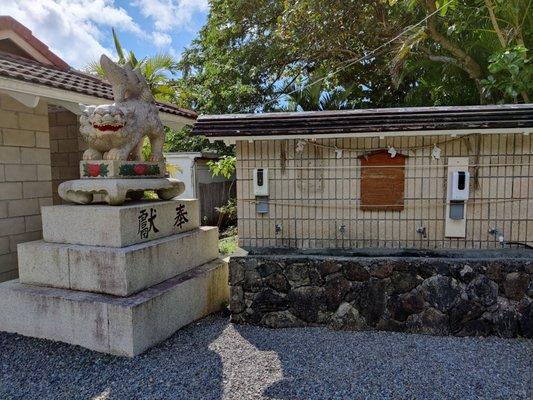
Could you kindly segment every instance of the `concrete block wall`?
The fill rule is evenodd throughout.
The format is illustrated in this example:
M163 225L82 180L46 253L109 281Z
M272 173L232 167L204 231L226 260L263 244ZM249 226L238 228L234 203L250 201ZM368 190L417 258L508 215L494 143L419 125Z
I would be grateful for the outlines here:
M57 189L60 183L65 181L79 178L79 162L86 147L86 143L81 138L79 132L79 124L78 117L73 113L61 107L54 106L49 108L50 144L53 195L53 200L54 204L59 204L66 203L57 195Z
M17 277L17 244L42 238L41 225L40 206L52 205L52 185L50 151L50 144L47 103L41 101L36 108L28 108L7 95L0 93L0 282Z

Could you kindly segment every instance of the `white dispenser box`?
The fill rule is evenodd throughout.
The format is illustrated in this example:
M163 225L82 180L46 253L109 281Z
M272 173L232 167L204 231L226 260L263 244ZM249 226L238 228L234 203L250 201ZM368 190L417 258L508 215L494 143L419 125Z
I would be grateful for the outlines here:
M253 196L269 196L268 177L268 168L256 168L253 172Z
M451 173L450 196L450 201L464 201L468 200L469 194L469 185L470 175L468 170L456 170Z

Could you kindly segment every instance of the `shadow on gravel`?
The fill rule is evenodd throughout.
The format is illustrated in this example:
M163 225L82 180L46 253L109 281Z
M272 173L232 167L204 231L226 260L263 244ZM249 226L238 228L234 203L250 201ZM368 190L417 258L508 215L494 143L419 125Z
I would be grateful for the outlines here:
M0 333L0 399L178 399L222 399L222 363L219 355L209 349L209 344L219 336L228 323L226 319L215 319L213 323L206 324L205 319L200 329L193 323L179 331L169 339L141 355L131 359L106 355L61 343L29 338L13 334ZM202 334L195 333L200 330Z
M239 334L259 350L277 353L282 367L283 378L265 389L262 395L277 399L490 399L533 399L533 379L532 375L533 341L516 339L440 337L388 332L337 332L323 328L285 329L272 330L242 325L233 325Z

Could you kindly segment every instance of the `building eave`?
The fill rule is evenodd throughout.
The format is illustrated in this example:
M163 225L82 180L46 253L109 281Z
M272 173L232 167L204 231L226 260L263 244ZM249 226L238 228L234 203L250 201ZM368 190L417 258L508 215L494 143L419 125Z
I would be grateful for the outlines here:
M287 140L291 139L296 140L300 139L305 140L310 140L344 138L376 138L397 137L420 136L462 136L472 134L513 134L520 133L526 135L533 134L533 127L527 128L506 128L484 129L468 129L446 130L431 131L423 130L401 131L365 132L353 132L330 134L292 134L266 135L218 136L210 136L206 138L211 142L222 141L227 144L234 144L238 141L250 141Z
M59 88L55 88L48 86L0 76L0 91L9 95L20 101L25 97L28 102L21 101L27 106L31 106L32 102L34 107L42 100L48 103L64 107L77 115L81 114L80 104L87 105L93 105L108 104L112 100L88 95ZM174 129L180 129L193 123L194 119L174 114L159 111L159 115L164 125ZM33 96L34 100L30 100Z

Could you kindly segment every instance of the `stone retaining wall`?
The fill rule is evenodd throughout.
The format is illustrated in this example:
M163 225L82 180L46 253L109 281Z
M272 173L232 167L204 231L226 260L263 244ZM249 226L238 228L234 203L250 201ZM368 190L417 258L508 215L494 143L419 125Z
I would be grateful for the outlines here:
M275 328L324 325L334 329L354 330L375 329L441 335L478 336L495 335L505 337L523 336L533 338L533 258L530 253L524 257L484 258L371 257L341 257L297 255L252 255L232 258L230 264L230 284L231 292L230 307L233 322L257 324Z

